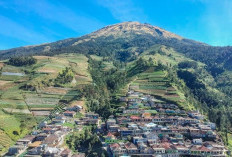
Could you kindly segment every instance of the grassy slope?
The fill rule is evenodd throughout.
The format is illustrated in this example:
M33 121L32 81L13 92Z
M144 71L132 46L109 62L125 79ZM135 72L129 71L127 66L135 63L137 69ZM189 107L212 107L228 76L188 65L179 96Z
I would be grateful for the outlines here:
M38 63L31 67L26 67L20 68L7 65L3 66L3 71L12 72L21 72L25 70L31 71L35 71L35 75L30 74L22 77L2 76L0 78L0 84L4 84L0 88L0 109L7 108L19 109L24 110L22 109L44 108L49 108L55 105L50 103L64 98L71 99L76 93L72 89L77 86L90 83L92 79L88 71L88 60L85 56L76 54L61 54L53 57L41 56L36 56ZM157 101L170 101L178 104L185 109L190 110L194 108L193 104L186 98L184 92L179 88L179 84L172 83L169 77L168 79L167 71L162 71L155 69L149 69L132 78L132 82L127 85L117 93L120 96L125 95L128 89L128 85L130 84L134 86L136 90L146 93L154 95L157 97ZM163 46L155 45L140 55L146 59L152 58L156 65L159 62L170 67L177 65L180 61L192 60L187 58L170 48ZM69 84L62 88L46 87L42 82L50 79L54 79L60 71L66 67L66 66L71 67L75 74L75 80L78 81L74 84ZM16 124L14 130L20 130L20 117L1 112L0 113L3 118L12 117L12 123ZM26 82L38 86L37 92L25 91L20 90L19 86ZM5 133L4 129L8 127L0 123L2 138L7 139L9 144L19 137L15 138L11 135ZM106 70L114 67L112 62L103 61L102 57L91 55L92 58L103 62L104 68ZM214 79L205 71L204 77L200 78L206 85L210 83ZM133 66L134 62L127 63L127 68ZM221 93L217 90L216 90L210 86L206 86L211 90ZM198 62L199 68L204 67L204 64ZM43 102L36 102L39 98ZM0 145L7 147L2 144L0 138ZM195 69L187 69L191 71ZM31 98L31 100L27 100L27 98Z
M183 108L187 110L191 110L195 108L194 105L187 100L184 93L181 89L179 84L176 84L169 79L171 78L168 78L168 72L165 70L162 71L154 68L151 68L146 71L138 75L136 79L132 82L132 85L134 85L135 90L150 94L151 94L162 100L167 101L173 102L179 105ZM141 57L147 60L151 57L153 61L156 66L159 62L169 67L177 66L179 62L188 60L192 60L190 59L185 57L177 52L175 52L172 48L168 48L165 46L159 45L155 45L141 54ZM199 67L204 66L204 64L200 63L198 63ZM129 66L133 66L133 62L128 64Z
M143 53L141 56L146 59L152 58L155 63L161 62L163 64L169 67L173 67L179 65L177 64L183 61L194 61L191 59L186 57L182 54L179 53L175 51L171 48L161 45L155 45ZM193 69L191 68L186 70L193 72L191 73L196 73L200 74L198 78L202 83L204 83L208 91L210 91L215 93L218 95L224 96L224 93L223 93L217 89L214 85L215 84L215 80L212 75L208 73L205 69L205 64L202 63L197 61L198 67L197 69ZM171 83L173 87L177 90L177 92L180 96L184 97L184 93L180 91L179 92L177 87L180 85L176 85L172 83ZM190 105L190 109L191 108L194 106Z
M209 92L214 94L220 96L222 99L226 97L226 94L222 92L224 91L219 90L219 88L224 88L228 86L228 88L231 84L232 73L228 71L226 71L215 78L205 69L205 64L198 62L197 61L198 67L197 69L184 69L194 73L199 74L197 78L200 82L204 83L204 84ZM149 49L144 53L142 55L145 59L152 58L156 63L160 62L165 65L169 66L169 67L178 65L179 62L189 60L187 61L192 61L192 60L179 53L175 51L171 48L168 48L164 46L159 45L155 45L157 46L154 46ZM231 151L232 147L232 134L228 132L228 147ZM188 105L187 109L190 108L194 108L192 104L187 101L181 103L181 105L185 108L186 104ZM184 99L184 93L180 90L177 89L178 85L171 83L174 88L176 89L178 94L183 96ZM199 104L195 104L196 108L201 109L201 105ZM225 142L225 136L222 136ZM227 110L230 110L229 106L228 108L227 106ZM153 51L153 54L150 53Z
M26 69L26 71L30 72L34 71L34 73L29 73L24 76L8 76L4 75L0 76L0 142L0 153L5 151L11 144L19 138L25 135L30 131L32 127L36 125L36 120L41 118L35 118L30 114L18 114L27 110L27 113L31 111L36 110L52 109L55 107L59 100L64 98L67 99L71 99L77 94L71 90L72 88L79 85L91 83L92 79L88 71L88 58L83 55L73 54L61 54L63 55L52 56L54 57L42 56L34 56L38 61L35 65L27 67L16 67L0 63L3 68L3 72L13 72L24 73ZM65 88L48 87L43 83L55 78L59 72L63 70L66 67L71 67L75 75L76 82L73 84L67 84ZM29 91L21 90L19 87L26 83L37 87L35 91ZM14 135L12 131L17 131L19 135Z

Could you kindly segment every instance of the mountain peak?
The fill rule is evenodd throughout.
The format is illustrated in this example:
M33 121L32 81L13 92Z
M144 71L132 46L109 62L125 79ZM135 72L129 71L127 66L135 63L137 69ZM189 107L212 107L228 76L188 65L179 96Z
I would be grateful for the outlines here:
M99 51L99 54L101 50L98 46L102 44L102 42L109 44L115 43L119 44L120 42L129 43L134 53L136 48L141 49L136 51L143 51L144 45L149 45L160 44L172 47L176 45L206 45L206 44L187 39L165 30L159 27L150 25L151 24L136 22L123 22L121 23L115 24L107 26L101 29L87 35L77 38L71 38L50 43L43 44L16 48L13 49L0 51L0 58L8 58L11 56L18 56L22 54L28 55L39 54L46 54L66 52L71 50L77 52L86 53ZM88 47L88 45L92 45L92 47Z
M101 36L123 36L127 37L132 34L138 34L136 35L143 34L149 34L155 37L171 38L175 38L180 40L183 39L182 37L175 34L167 31L159 27L150 25L151 24L143 23L145 24L135 21L127 21L129 22L124 22L112 25L107 26L101 29L90 34L93 38Z

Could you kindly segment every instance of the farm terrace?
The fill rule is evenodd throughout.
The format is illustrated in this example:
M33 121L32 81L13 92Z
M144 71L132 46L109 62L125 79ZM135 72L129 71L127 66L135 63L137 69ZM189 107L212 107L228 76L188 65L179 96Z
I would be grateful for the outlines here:
M15 145L10 148L7 154L9 156L22 156L26 157L43 156L60 156L65 157L74 156L86 156L82 153L74 153L63 145L65 136L77 129L79 131L83 130L83 127L93 125L97 126L96 132L98 135L103 147L111 157L124 156L170 157L189 156L204 156L225 157L230 154L216 131L216 125L210 122L198 111L186 111L182 109L177 105L163 102L157 102L154 96L135 91L130 88L126 96L119 99L127 105L118 108L118 112L114 115L111 115L107 120L103 121L97 113L84 111L82 106L75 104L68 107L65 106L64 111L54 116L50 121L43 121L32 133L17 141Z
M90 112L91 113L85 113L82 118L76 118L77 114L81 114L82 110L83 110L82 106L78 105L73 105L70 107L65 107L65 111L62 113L54 115L56 116L52 120L48 121L44 121L39 124L37 129L33 130L31 134L26 136L23 138L18 140L14 146L10 147L6 156L22 156L26 157L47 156L57 156L66 157L85 156L81 153L74 153L69 149L63 147L65 136L72 132L74 128L73 127L75 123L80 124L86 125L99 124L100 118L98 114ZM78 130L81 131L83 127L79 127ZM81 123L77 122L81 121Z

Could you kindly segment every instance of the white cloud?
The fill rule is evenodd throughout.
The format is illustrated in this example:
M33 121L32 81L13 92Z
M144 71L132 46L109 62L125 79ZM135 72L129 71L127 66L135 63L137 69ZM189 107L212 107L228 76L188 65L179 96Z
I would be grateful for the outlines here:
M114 18L120 21L120 22L125 21L141 21L145 22L147 18L147 17L144 13L142 9L134 5L132 1L130 0L98 0L99 4L106 8L110 11Z
M0 15L0 19L1 23L0 28L0 34L8 37L13 38L27 45L32 44L37 44L57 40L57 37L62 38L66 37L63 32L61 33L55 29L50 28L48 24L56 25L60 25L59 28L64 28L71 32L77 32L73 36L79 35L83 35L104 26L104 24L100 22L92 16L87 15L83 12L76 10L72 10L55 0L56 3L46 0L37 0L33 1L29 0L16 0L4 1L0 0L0 8L1 8L17 15L18 14L20 18L16 20L16 17L12 18L10 16L6 16ZM35 17L39 20L38 23L34 23L33 20L27 19L28 18ZM30 26L23 25L25 21ZM18 23L22 21L24 22L22 24Z
M91 31L95 28L99 28L103 26L105 25L93 17L85 14L83 12L76 10L74 11L70 9L62 4L60 4L58 0L56 4L53 4L45 0L38 0L31 2L31 0L15 0L12 4L13 8L21 12L25 12L34 13L44 19L55 22L64 26L76 32L81 33L89 33L89 31Z

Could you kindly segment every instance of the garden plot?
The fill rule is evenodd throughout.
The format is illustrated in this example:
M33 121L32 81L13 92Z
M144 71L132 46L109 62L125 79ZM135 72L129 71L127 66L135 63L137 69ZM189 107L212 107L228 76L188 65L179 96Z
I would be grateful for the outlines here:
M134 90L148 94L150 94L161 97L165 99L175 101L179 101L180 97L177 93L176 89L171 86L167 77L167 73L164 71L157 71L153 72L145 72L139 75L137 80L134 81L132 85L135 86L137 86L137 88L133 88Z
M0 129L5 131L5 133L7 133L10 138L11 136L11 140L13 137L14 139L16 135L17 136L18 135L13 133L16 132L18 132L19 134L20 130L20 123L15 117L8 114L6 114L2 111L0 111Z
M52 106L58 104L59 100L59 98L51 97L43 97L35 95L33 96L29 95L31 96L26 96L26 100L25 98L26 103L30 106L43 105Z
M26 102L25 104L24 100L19 100L5 99L0 99L0 108L7 108L22 109L27 109Z
M50 110L51 112L56 106L63 95L55 94L37 94L32 92L30 93L26 93L25 100L33 116L46 116L50 114Z
M63 58L54 57L40 56L35 56L35 57L38 61L38 63L34 66L34 70L35 70L40 73L57 74L59 72L63 69L69 64L68 61Z
M91 78L84 76L79 75L75 75L75 79L78 85L79 83L79 85L82 84L88 84L93 80Z
M35 116L48 116L50 113L50 111L32 111L32 115Z
M13 81L6 81L0 80L0 87L10 83Z
M55 94L53 95L64 95L68 92L69 88L65 88L55 87L46 87L44 88L39 90L39 91L37 92L51 95Z
M31 112L27 109L19 109L7 108L3 108L3 111L10 113L20 113L27 114L31 114Z
M78 54L65 54L65 56L59 55L59 57L65 57L69 62L71 66L71 67L75 74L82 76L90 77L91 79L91 77L88 71L88 58L86 56Z
M2 151L3 153L4 149L2 148L6 148L9 147L12 143L13 142L10 137L1 130L0 131L0 155Z
M18 86L12 86L14 87L10 88L1 95L1 99L5 99L16 100L23 100L24 99L22 95L21 90L20 91Z
M65 101L69 102L70 101L74 99L74 98L79 96L79 94L80 96L79 91L74 90L70 90L67 94L62 97L62 100Z
M27 80L27 76L20 76L6 75L1 75L0 78L0 80L7 81L16 81L23 80Z
M8 89L14 86L14 82L10 81L8 81L0 80L0 90L6 91Z
M37 71L41 73L57 73L61 71L61 70L65 68L65 65L59 64L60 63L56 63L50 62L52 63L48 63L43 66L39 68L38 69Z
M4 63L0 62L0 68L4 67Z
M22 73L24 69L23 67L19 67L13 66L6 64L3 66L2 72L6 72L17 73Z

